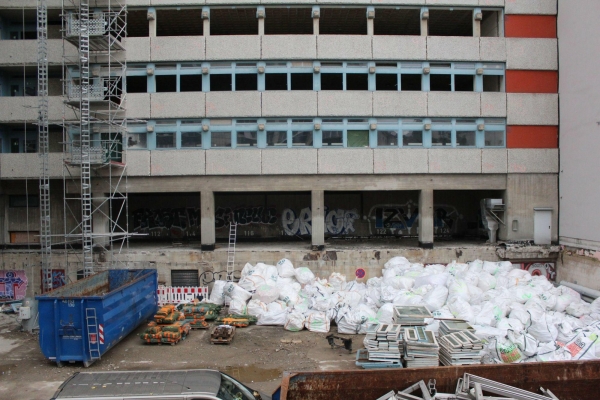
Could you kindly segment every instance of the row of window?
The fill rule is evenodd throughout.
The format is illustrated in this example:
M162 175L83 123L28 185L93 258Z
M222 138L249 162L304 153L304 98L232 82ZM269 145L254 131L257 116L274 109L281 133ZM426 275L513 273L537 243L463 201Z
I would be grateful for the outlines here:
M464 148L505 147L505 138L506 124L504 119L475 119L447 118L429 119L407 118L400 119L382 118L303 118L293 119L285 119L185 120L176 120L150 121L149 125L143 124L129 124L126 144L129 149L186 149L197 148L201 149L222 148L308 148L362 147L373 148Z
M451 91L496 92L504 91L505 63L449 62L341 62L293 61L291 62L229 62L158 64L129 64L127 72L127 92L132 93L179 92L198 91L210 92L217 91L324 90L404 91ZM72 76L77 79L77 71L71 71Z

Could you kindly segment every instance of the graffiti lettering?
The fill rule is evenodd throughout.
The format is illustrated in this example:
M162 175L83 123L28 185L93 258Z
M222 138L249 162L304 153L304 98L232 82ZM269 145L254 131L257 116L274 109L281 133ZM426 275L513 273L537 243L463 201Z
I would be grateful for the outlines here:
M275 207L266 207L259 206L255 207L242 207L233 209L228 207L221 207L217 208L215 216L215 228L217 229L225 227L228 227L231 222L237 223L238 225L261 224L271 225L277 223L277 212Z
M66 274L64 269L52 269L51 271L51 275L52 289L56 289L62 286L66 285ZM41 284L40 288L43 292L43 270L40 271Z
M24 270L7 270L5 271L0 271L0 300L20 300L25 298L28 281Z
M411 200L404 204L384 204L376 205L370 209L368 216L370 235L417 235L416 227L419 225L419 210L417 204ZM434 230L436 235L450 234L456 232L457 228L457 221L462 217L453 206L443 205L434 205Z
M200 282L201 286L205 286L218 280L225 280L227 276L227 271L204 271L200 276ZM241 270L234 270L233 275L233 281L238 282L241 278Z
M200 212L199 208L163 208L159 209L138 209L133 214L133 222L134 232L139 233L146 233L152 236L169 237L178 238L199 236L200 232Z
M348 210L338 209L330 210L325 206L325 233L333 235L346 235L355 232L354 221L361 218L356 209ZM282 213L282 225L285 235L291 236L296 235L308 235L312 234L312 215L311 208L307 207L302 209L298 215L291 209L285 209Z

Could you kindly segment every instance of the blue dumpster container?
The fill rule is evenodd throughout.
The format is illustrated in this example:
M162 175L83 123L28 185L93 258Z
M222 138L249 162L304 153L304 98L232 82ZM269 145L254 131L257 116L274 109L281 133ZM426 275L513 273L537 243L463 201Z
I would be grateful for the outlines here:
M39 340L42 353L50 360L54 361L60 366L65 362L83 362L86 367L90 365L142 323L154 315L157 309L157 271L150 269L138 269L136 270L112 270L104 271L60 288L44 295L37 296L39 315Z

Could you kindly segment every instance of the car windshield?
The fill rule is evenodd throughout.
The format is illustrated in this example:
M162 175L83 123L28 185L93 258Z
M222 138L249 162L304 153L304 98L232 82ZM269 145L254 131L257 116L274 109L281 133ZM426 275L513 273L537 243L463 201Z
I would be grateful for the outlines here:
M241 384L225 374L221 374L222 376L221 384L217 396L218 398L224 400L255 400L255 398L250 391Z

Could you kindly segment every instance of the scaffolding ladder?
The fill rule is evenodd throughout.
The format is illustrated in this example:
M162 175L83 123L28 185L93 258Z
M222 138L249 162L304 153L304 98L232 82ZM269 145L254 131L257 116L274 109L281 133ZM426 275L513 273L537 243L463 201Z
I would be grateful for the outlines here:
M86 323L88 342L89 352L91 362L101 358L99 344L100 346L100 338L95 308L86 308L85 312L86 314Z
M226 282L234 282L234 275L235 253L236 245L237 227L237 223L230 223L229 240L228 250L227 257L227 267L226 272L227 270Z

